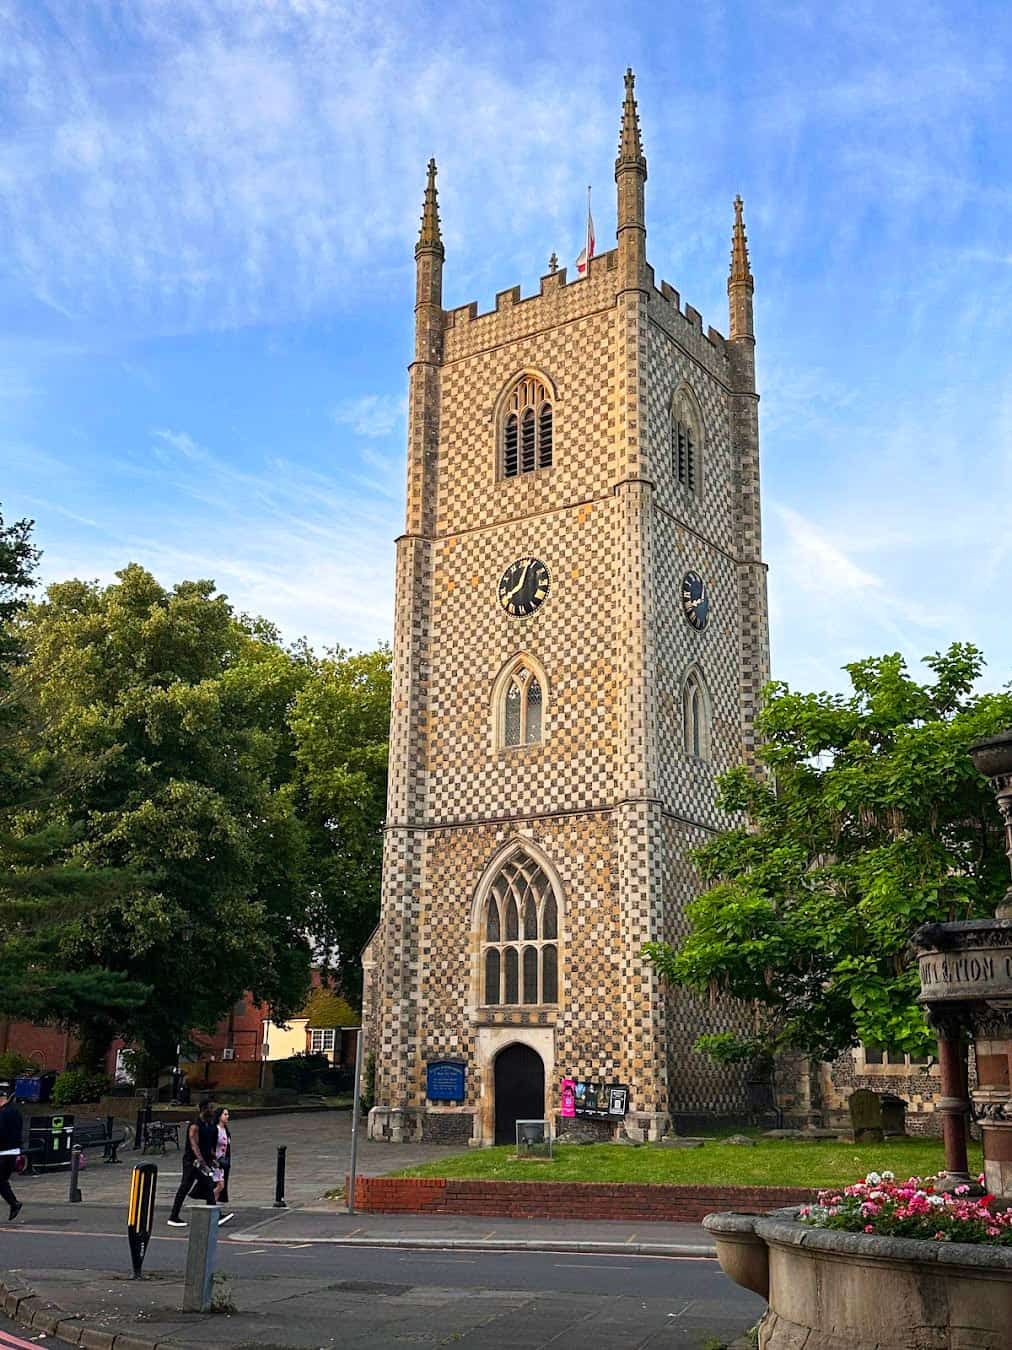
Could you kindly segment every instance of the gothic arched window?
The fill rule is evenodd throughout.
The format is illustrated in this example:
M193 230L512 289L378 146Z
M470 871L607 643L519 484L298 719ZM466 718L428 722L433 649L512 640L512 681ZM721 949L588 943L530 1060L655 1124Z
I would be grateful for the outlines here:
M502 672L496 682L493 698L495 707L496 739L500 749L540 744L543 739L543 714L545 694L543 675L530 657L524 656L518 658Z
M506 400L502 415L501 448L501 473L503 477L512 477L552 466L554 421L552 394L544 381L533 374L525 374L516 383Z
M558 1002L558 902L550 879L541 865L523 850L517 850L504 862L488 890L478 929L482 939L482 1003L487 1006L518 1004L529 1005L553 1004Z
M702 421L695 398L687 386L682 386L676 393L672 401L671 420L671 473L679 485L696 494L701 492L703 446Z
M686 677L683 688L684 751L691 757L707 761L711 758L711 705L708 691L701 673L697 668L693 668Z

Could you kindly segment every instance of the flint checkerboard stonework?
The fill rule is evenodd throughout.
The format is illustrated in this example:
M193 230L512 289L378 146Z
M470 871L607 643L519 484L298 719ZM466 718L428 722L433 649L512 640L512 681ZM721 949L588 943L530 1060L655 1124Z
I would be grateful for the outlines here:
M667 283L658 288L645 256L644 160L629 81L616 172L619 206L618 247L594 258L586 279L551 273L529 299L507 288L488 314L469 304L445 311L433 164L419 242L415 358L410 372L407 525L398 543L389 794L381 920L365 956L367 1037L376 1055L376 1096L369 1131L383 1138L446 1137L448 1112L464 1117L455 1134L490 1143L496 1126L494 1056L512 1040L529 1044L546 1065L545 1114L556 1115L561 1075L629 1084L629 1133L656 1138L673 1113L722 1114L746 1109L742 1075L715 1067L691 1048L700 1033L734 1026L735 1008L663 990L639 954L645 941L683 935L686 907L699 887L688 852L726 822L716 805L716 776L752 753L756 699L768 676L766 589L759 528L758 438L751 324L751 277L731 276L731 338L710 331ZM544 863L559 892L559 999L554 1006L483 1007L478 912L500 856L519 843ZM533 371L553 394L552 466L506 479L500 471L499 414L515 378ZM491 692L504 666L525 651L546 671L541 744L501 749ZM547 601L527 620L509 617L498 602L498 579L514 558L541 558L552 577ZM671 456L671 400L683 385L691 389L702 425L697 492L676 481ZM682 692L691 669L702 675L710 702L709 758L693 758L685 744ZM446 1056L467 1062L467 1099L460 1107L432 1106L425 1099L425 1062ZM682 614L681 583L687 570L703 576L711 597L710 623L698 633Z

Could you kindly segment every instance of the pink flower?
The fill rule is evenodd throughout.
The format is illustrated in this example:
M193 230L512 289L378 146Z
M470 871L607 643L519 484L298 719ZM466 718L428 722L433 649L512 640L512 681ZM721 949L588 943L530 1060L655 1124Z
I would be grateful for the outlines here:
M869 1224L865 1226L864 1231L866 1233L873 1233L874 1229L873 1225Z

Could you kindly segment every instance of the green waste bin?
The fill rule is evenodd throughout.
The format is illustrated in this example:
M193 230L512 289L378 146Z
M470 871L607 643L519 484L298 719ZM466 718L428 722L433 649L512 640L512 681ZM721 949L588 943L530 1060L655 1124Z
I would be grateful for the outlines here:
M56 1167L70 1165L72 1135L75 1116L70 1114L30 1116L29 1121L28 1147L35 1167Z

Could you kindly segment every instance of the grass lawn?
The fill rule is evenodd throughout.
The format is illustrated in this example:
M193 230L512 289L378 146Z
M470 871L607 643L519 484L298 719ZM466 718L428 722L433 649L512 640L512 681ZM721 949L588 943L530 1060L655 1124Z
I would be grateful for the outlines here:
M827 1187L847 1184L873 1171L891 1170L900 1178L931 1175L944 1168L942 1141L907 1138L889 1139L882 1144L858 1145L844 1141L791 1141L758 1139L754 1147L729 1144L716 1136L697 1149L669 1149L648 1145L633 1147L613 1145L556 1145L553 1162L511 1161L514 1150L508 1147L487 1148L451 1155L438 1162L393 1173L398 1176L460 1178L502 1180L629 1182ZM982 1169L980 1146L971 1145L970 1170L974 1175Z

